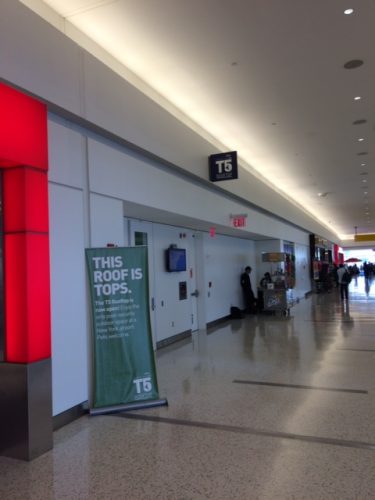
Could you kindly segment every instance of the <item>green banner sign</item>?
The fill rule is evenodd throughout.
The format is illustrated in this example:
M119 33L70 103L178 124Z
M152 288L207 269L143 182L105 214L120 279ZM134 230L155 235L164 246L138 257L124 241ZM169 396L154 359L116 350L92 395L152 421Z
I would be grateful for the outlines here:
M92 306L93 328L94 384L93 407L97 408L158 399L158 390L152 342L148 303L149 299L148 282L147 248L143 247L108 248L86 249L86 258L89 277Z

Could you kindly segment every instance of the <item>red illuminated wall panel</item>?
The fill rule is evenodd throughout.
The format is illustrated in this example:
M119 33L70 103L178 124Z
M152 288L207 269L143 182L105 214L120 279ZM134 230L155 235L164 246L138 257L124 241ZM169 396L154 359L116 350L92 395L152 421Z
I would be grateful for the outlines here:
M7 334L6 341L6 361L11 362L27 363L50 357L51 345L50 337L49 282L49 246L48 235L17 233L15 234L6 234L4 238L4 251L6 256L5 267L5 325Z
M47 170L48 166L47 127L47 110L45 105L34 99L0 82L0 98L1 112L0 135L0 166L28 165L37 167L38 169Z
M28 363L51 357L50 318L50 287L49 264L48 212L47 143L47 111L45 105L5 85L0 83L0 107L1 111L0 134L0 168L3 168L4 276L5 330L5 362Z
M3 198L4 204L7 208L3 216L4 232L26 231L48 232L48 181L46 173L33 168L23 167L14 167L16 168L6 169L3 173Z

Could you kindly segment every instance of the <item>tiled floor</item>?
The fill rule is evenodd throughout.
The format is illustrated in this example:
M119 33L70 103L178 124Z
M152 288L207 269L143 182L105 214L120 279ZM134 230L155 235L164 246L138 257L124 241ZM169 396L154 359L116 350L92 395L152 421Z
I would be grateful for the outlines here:
M337 292L314 295L292 308L290 317L252 316L226 323L212 331L196 333L192 340L181 342L157 352L157 362L160 396L168 398L169 406L109 416L84 417L56 432L54 450L30 463L0 457L0 499L163 499L298 499L375 499L375 282L366 290L364 279L351 283L349 305L341 303Z

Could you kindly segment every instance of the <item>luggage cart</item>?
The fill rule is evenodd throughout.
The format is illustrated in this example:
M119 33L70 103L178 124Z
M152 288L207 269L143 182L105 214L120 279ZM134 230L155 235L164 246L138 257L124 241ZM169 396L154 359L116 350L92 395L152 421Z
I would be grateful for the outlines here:
M293 295L291 289L268 289L264 291L264 310L267 311L275 312L275 313L280 311L282 313L286 316L290 316L290 309L294 304Z

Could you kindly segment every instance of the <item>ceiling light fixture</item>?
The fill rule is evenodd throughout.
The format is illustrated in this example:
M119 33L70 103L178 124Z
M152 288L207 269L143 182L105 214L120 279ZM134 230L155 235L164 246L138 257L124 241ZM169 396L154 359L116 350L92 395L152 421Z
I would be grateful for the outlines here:
M344 13L346 15L351 15L354 11L354 9L353 8L349 8L345 10Z
M357 100L361 100L361 96L357 96L353 98L355 99L353 100L359 101Z
M359 137L358 142L360 142L364 141L364 138L360 138Z

